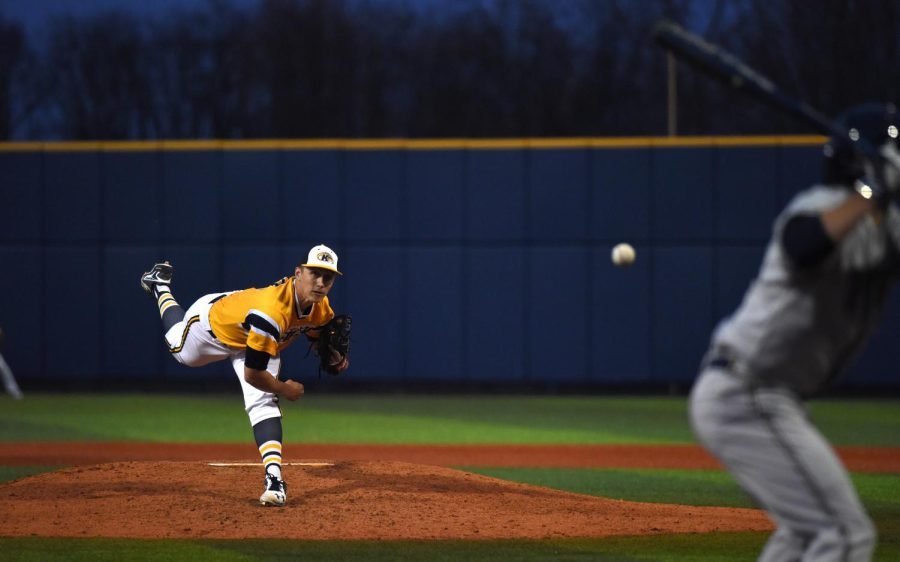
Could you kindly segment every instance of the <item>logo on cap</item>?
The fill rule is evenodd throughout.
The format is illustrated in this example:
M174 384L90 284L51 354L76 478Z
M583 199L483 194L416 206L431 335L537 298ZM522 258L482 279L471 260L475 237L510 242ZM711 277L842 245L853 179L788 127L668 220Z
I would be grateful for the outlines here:
M307 267L320 268L333 271L340 275L342 273L337 269L338 259L337 254L330 248L324 245L317 245L308 252L307 263L302 264Z

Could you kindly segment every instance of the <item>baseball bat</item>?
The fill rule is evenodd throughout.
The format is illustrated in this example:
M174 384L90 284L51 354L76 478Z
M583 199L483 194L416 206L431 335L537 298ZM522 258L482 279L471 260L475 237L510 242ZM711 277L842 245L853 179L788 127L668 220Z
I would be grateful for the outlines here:
M652 35L657 43L674 54L679 59L711 77L776 109L798 118L813 126L819 132L830 137L850 136L850 132L837 123L802 101L788 95L770 80L745 64L730 52L709 43L670 20L662 20L655 26ZM885 164L900 168L896 162L887 159L866 139L861 136L849 144L857 153L878 165L879 170ZM867 178L869 182L882 183L879 178Z

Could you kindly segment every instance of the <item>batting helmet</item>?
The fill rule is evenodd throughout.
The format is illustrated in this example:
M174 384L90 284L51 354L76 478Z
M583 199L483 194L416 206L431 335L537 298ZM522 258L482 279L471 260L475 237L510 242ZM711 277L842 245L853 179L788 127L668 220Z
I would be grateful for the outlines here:
M888 192L896 191L900 186L900 152L898 152L898 127L900 127L896 106L889 103L868 103L852 107L840 115L837 119L838 128L842 131L830 138L824 149L824 179L826 183L852 186L856 180L866 176L879 181ZM879 152L883 160L876 163L862 154L857 146L860 139L864 139Z

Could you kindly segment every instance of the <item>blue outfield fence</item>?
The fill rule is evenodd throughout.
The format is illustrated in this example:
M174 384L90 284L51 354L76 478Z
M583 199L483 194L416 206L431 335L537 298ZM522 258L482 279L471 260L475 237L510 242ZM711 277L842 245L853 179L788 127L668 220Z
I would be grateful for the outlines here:
M714 324L736 306L758 266L773 219L789 196L819 177L821 137L386 141L277 141L0 144L0 264L0 322L8 332L4 354L22 384L63 382L98 386L110 381L158 382L213 380L230 375L226 365L187 370L166 356L154 303L139 289L138 276L156 261L168 258L176 268L174 294L185 307L204 293L268 284L292 271L311 245L324 242L337 249L345 273L331 294L336 310L354 314L353 378L362 381L527 385L688 385L692 380ZM893 349L900 330L897 302L892 302L883 329L857 367L853 381L861 385L898 386ZM285 373L297 378L316 374L300 343L285 355ZM615 268L609 260L610 247L625 240L637 247L638 261L628 269ZM561 359L560 330L565 332L565 359Z

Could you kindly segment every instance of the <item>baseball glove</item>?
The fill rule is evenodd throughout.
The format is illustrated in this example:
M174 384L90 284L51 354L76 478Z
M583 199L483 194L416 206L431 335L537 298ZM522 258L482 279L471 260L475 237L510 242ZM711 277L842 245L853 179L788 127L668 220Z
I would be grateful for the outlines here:
M350 337L352 326L352 319L350 315L338 315L320 328L318 339L315 343L315 349L320 361L320 370L332 375L339 375L346 367L345 359L349 359Z

